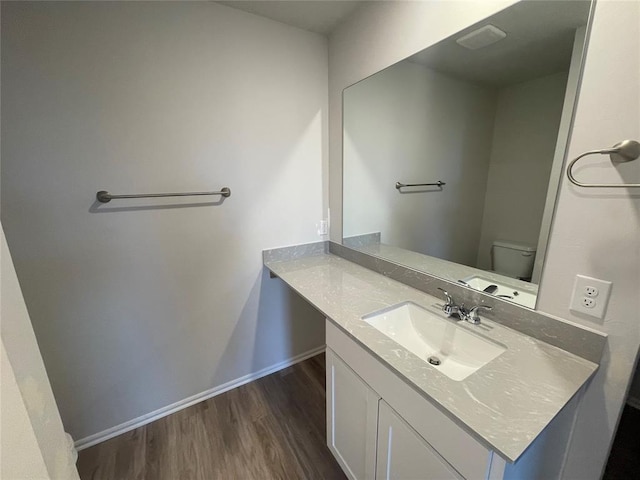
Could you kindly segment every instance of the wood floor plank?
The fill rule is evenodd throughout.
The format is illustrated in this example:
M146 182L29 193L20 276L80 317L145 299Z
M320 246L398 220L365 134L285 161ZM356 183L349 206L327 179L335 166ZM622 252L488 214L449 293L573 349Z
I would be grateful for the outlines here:
M81 480L297 480L341 480L346 478L326 446L325 389L325 357L321 354L298 364L203 402L80 452L78 466Z

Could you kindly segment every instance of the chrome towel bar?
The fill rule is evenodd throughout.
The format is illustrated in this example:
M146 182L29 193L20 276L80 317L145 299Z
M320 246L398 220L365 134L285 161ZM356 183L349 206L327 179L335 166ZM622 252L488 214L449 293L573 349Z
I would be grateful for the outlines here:
M437 183L431 183L409 184L404 184L400 182L396 182L395 187L395 188L399 190L404 187L410 187L431 186L436 186L441 187L447 183L440 181L435 182Z
M98 191L96 194L96 199L102 203L107 203L114 199L146 198L169 197L194 196L201 196L220 195L223 197L229 197L231 194L231 190L227 187L223 187L220 191L206 192L193 192L171 193L143 194L135 194L113 195L106 191Z
M612 163L622 163L635 160L640 157L640 143L634 140L625 140L608 149L588 151L580 155L571 161L567 168L567 177L575 186L590 188L622 188L627 187L636 188L640 188L640 183L618 184L584 183L577 181L574 176L572 170L575 164L582 158L590 155L601 154L609 154Z

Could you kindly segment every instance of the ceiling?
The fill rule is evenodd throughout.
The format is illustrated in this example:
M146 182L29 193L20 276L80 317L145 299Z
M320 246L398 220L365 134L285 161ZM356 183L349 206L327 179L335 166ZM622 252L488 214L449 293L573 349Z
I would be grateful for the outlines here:
M434 45L411 57L409 61L422 64L437 71L465 80L496 87L502 87L561 71L567 70L571 57L576 27L587 24L590 5L590 1L584 0L574 1L527 1L516 4ZM475 50L466 49L455 43L457 39L487 24L493 25L507 33L507 37L489 46Z
M327 35L342 22L358 7L366 1L330 0L264 1L248 1L239 0L235 1L219 1L218 3L254 14L309 31Z
M587 23L591 0L558 1L554 0L536 0L520 2L469 28L412 56L409 60L461 79L496 87L501 87L567 69L571 56L575 31L576 28ZM218 3L309 31L327 35L350 16L355 10L368 1L334 0L256 0L252 1L232 0ZM468 50L457 44L456 39L489 23L508 33L506 38L492 45L478 50Z

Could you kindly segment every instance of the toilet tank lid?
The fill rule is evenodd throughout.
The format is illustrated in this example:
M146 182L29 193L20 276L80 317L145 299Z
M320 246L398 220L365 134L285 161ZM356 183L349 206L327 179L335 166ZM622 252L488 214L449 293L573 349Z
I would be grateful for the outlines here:
M507 248L515 250L530 252L536 252L536 247L529 245L515 242L499 240L495 240L493 243L493 247L500 247Z

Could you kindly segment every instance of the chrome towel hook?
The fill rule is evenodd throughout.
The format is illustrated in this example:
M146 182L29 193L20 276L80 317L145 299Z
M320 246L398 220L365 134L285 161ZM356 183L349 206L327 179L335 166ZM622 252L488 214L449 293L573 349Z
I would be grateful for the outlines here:
M578 160L589 155L600 154L608 154L612 163L622 163L637 160L640 156L640 143L634 140L625 140L608 149L588 151L580 155L571 161L567 168L567 177L572 183L580 187L593 188L621 188L625 187L640 188L640 183L632 184L598 184L584 183L577 181L573 175L572 169Z

